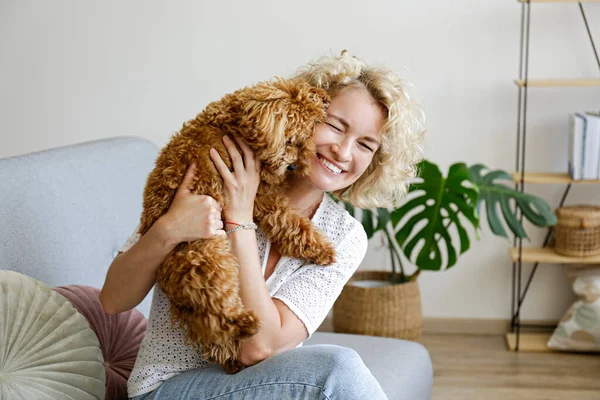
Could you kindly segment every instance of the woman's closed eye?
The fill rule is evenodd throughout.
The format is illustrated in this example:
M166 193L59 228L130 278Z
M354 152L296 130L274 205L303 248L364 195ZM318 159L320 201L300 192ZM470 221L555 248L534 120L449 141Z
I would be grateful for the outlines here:
M334 130L338 132L343 133L343 130L335 125L329 122L325 122L326 124Z
M370 152L374 152L373 148L369 145L365 143L359 142L359 145Z

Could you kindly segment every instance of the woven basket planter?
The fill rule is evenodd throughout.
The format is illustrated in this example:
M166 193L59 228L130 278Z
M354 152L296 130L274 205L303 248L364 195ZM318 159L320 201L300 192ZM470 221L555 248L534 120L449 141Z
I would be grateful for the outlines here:
M589 205L573 205L559 208L556 213L558 218L557 224L555 228L555 251L560 254L568 256L582 257L600 254L600 207Z
M380 271L357 271L343 289L333 308L333 327L335 332L390 337L409 340L416 340L422 335L422 313L419 286L416 281L400 284L377 287L362 287L353 285L352 282L370 280L389 282L391 273Z

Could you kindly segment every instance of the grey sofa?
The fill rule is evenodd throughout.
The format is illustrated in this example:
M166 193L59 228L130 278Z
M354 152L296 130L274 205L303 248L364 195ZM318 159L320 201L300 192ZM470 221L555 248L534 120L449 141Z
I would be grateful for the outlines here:
M79 284L101 288L108 267L119 249L136 225L140 215L143 186L156 157L158 148L147 140L136 137L118 137L58 148L0 160L0 269L14 270L31 276L52 286ZM431 397L433 374L429 353L421 344L401 340L342 334L317 332L306 344L330 343L350 347L357 351L380 383L390 399L425 400ZM137 308L148 317L151 294Z

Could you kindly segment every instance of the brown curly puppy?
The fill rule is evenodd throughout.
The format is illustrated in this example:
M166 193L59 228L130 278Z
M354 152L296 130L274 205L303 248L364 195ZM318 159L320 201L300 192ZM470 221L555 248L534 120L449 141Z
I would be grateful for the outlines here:
M301 81L279 79L238 90L211 104L193 120L188 121L161 151L146 183L139 233L143 235L161 215L167 211L189 164L196 161L198 174L190 186L192 193L209 195L224 206L224 182L209 156L209 149L214 147L231 170L231 161L222 141L223 135L239 136L249 144L262 164L260 185L256 197L254 212L255 221L267 237L277 245L282 255L308 260L321 265L329 265L335 261L335 248L320 231L314 229L310 220L291 211L287 198L280 193L287 173L308 174L309 161L316 151L312 137L314 126L325 119L329 98L326 92ZM237 259L231 254L228 239L222 235L209 239L180 243L166 258L157 271L157 283L169 298L172 323L185 331L186 343L198 346L207 360L223 365L228 372L232 373L244 368L238 360L240 340L256 333L259 322L251 310L245 309L239 296Z

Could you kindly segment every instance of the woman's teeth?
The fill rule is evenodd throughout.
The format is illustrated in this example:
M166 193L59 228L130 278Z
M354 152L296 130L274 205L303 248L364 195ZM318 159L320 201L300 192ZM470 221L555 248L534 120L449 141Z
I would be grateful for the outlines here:
M317 155L318 159L321 161L322 165L335 174L341 174L343 171L339 168L320 156L321 155Z

